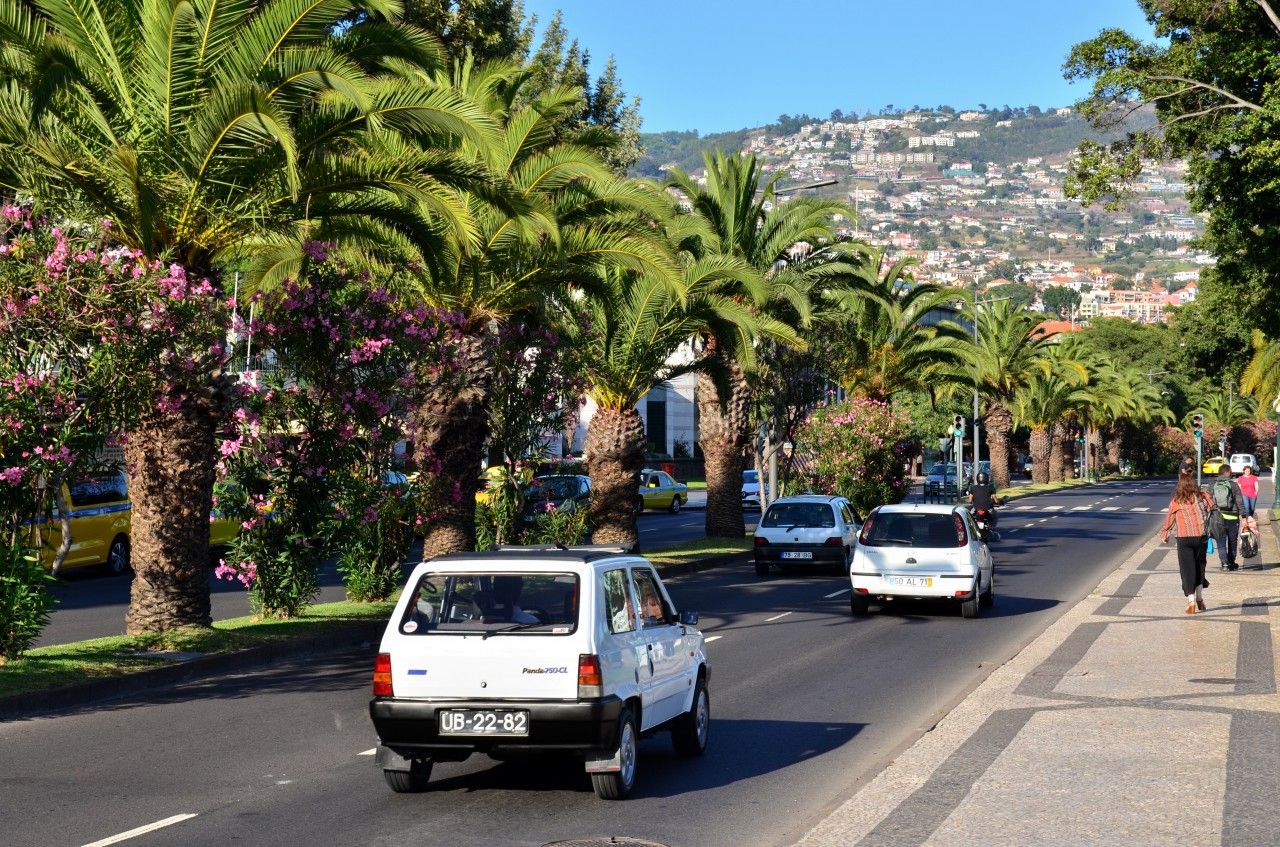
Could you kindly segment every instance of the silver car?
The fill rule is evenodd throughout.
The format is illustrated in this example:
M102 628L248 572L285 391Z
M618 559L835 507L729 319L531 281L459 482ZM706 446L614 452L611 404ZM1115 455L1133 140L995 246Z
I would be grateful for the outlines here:
M754 535L754 557L757 576L768 576L772 567L822 564L833 565L843 570L848 566L861 524L861 518L846 498L838 496L816 495L801 495L781 498L770 505L761 518Z

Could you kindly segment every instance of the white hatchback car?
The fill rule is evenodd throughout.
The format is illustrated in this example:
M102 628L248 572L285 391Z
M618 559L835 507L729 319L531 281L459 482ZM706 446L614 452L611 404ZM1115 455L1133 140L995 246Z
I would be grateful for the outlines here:
M1259 473L1259 466L1257 458L1254 454L1247 454L1237 453L1230 456L1229 464L1232 474L1238 476L1243 475L1245 467L1251 467L1255 474Z
M958 602L964 618L978 617L981 608L994 602L994 564L987 544L982 541L969 509L962 506L935 504L899 504L877 507L867 518L862 527L850 569L852 615L867 616L871 599L948 599Z
M447 555L416 566L384 632L375 668L370 714L379 738L375 762L395 792L425 791L434 761L461 761L476 752L569 751L582 755L598 796L618 800L629 795L636 776L639 737L669 729L678 754L696 757L705 750L709 728L709 663L695 612L678 613L653 566L643 558L613 549L585 548L507 548L491 552Z
M781 498L770 504L755 529L753 545L756 574L768 577L771 567L802 566L822 564L837 566L841 572L849 565L861 525L861 519L847 499L838 496L818 495L800 495Z

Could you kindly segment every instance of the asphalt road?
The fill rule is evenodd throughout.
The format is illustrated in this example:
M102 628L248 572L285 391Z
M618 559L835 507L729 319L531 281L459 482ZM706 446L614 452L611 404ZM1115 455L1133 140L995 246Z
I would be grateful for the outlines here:
M375 742L366 711L375 645L224 679L204 681L53 716L0 725L0 833L12 844L84 845L160 821L164 828L126 840L127 845L329 844L530 845L591 836L631 836L683 847L787 845L936 721L987 674L1019 649L1156 530L1172 485L1112 483L1020 501L1003 510L997 546L997 605L978 620L962 620L953 607L908 603L857 621L848 616L847 582L832 574L804 572L760 581L745 567L718 569L668 581L678 605L700 611L712 661L712 728L707 756L693 761L676 759L665 735L643 742L635 795L625 803L598 801L577 764L555 760L498 763L483 757L435 767L433 790L421 795L392 795L366 755Z
M36 646L59 644L99 637L123 634L125 614L129 604L131 575L111 576L97 568L79 568L66 571L54 592L60 601ZM639 516L641 550L669 545L704 537L705 492L692 492L691 504L679 514L672 515L662 511L646 511ZM249 611L247 592L237 583L216 579L210 574L213 618L217 620L246 615ZM334 566L330 564L320 575L321 592L317 602L341 601L345 596L341 578ZM747 517L749 526L753 526L760 512L748 510ZM412 558L412 563L419 560L420 548Z

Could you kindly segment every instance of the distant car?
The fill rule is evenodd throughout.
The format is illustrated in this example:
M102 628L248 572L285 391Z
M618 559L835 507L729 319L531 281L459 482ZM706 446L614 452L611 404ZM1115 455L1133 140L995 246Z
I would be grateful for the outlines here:
M651 469L645 469L641 471L637 499L639 510L652 509L665 509L674 514L679 512L688 499L688 488L685 484L676 482L670 475L663 471Z
M475 497L477 503L484 504L491 504L495 498L502 479L504 469L502 465L490 465L480 477Z
M1228 458L1221 456L1210 458L1205 460L1202 467L1202 472L1207 475L1217 475L1222 467L1228 464Z
M534 752L578 755L600 798L620 801L632 791L641 758L640 737L669 731L677 756L696 757L705 751L710 727L709 662L695 612L679 611L651 563L637 556L590 548L530 548L443 556L416 565L384 631L375 663L369 712L379 742L373 760L393 792L426 791L434 763L463 761L471 755ZM654 773L675 787L688 773L664 759Z
M589 506L591 493L591 482L589 477L581 475L557 474L535 477L525 492L525 504L522 520L526 524L534 522L538 516L552 509L570 512L586 510Z
M982 541L969 509L962 506L935 504L897 504L881 506L871 512L862 526L850 568L851 592L851 613L855 616L867 616L872 599L944 599L958 602L964 618L978 617L981 607L994 603L994 564L987 544Z
M861 518L847 499L838 496L799 495L780 498L768 507L756 528L753 541L755 568L758 576L768 576L772 567L819 564L836 565L842 570L849 564L861 524Z
M748 507L761 508L762 502L761 494L762 490L762 484L757 470L744 470L743 475L743 482L741 491L742 505ZM767 484L763 484L763 491L767 494Z
M1241 475L1246 467L1251 467L1255 474L1259 473L1260 467L1257 458L1254 454L1248 454L1238 453L1231 455L1229 463L1231 470L1234 475Z

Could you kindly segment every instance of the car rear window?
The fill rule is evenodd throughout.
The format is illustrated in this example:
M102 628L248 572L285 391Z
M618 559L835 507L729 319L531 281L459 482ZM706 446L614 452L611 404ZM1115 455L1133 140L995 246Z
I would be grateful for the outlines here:
M460 633L566 635L576 631L579 612L579 577L571 573L505 573L485 572L463 573L425 573L412 587L410 601L399 624L400 632L410 635L441 633Z
M824 503L779 503L770 507L763 519L761 525L768 528L781 527L818 527L829 528L835 526L835 517L831 505Z
M864 527L858 543L868 546L885 547L951 548L965 545L966 541L963 526L956 515L949 513L876 513Z
M753 470L744 471L744 483L757 483L758 479L758 472Z

